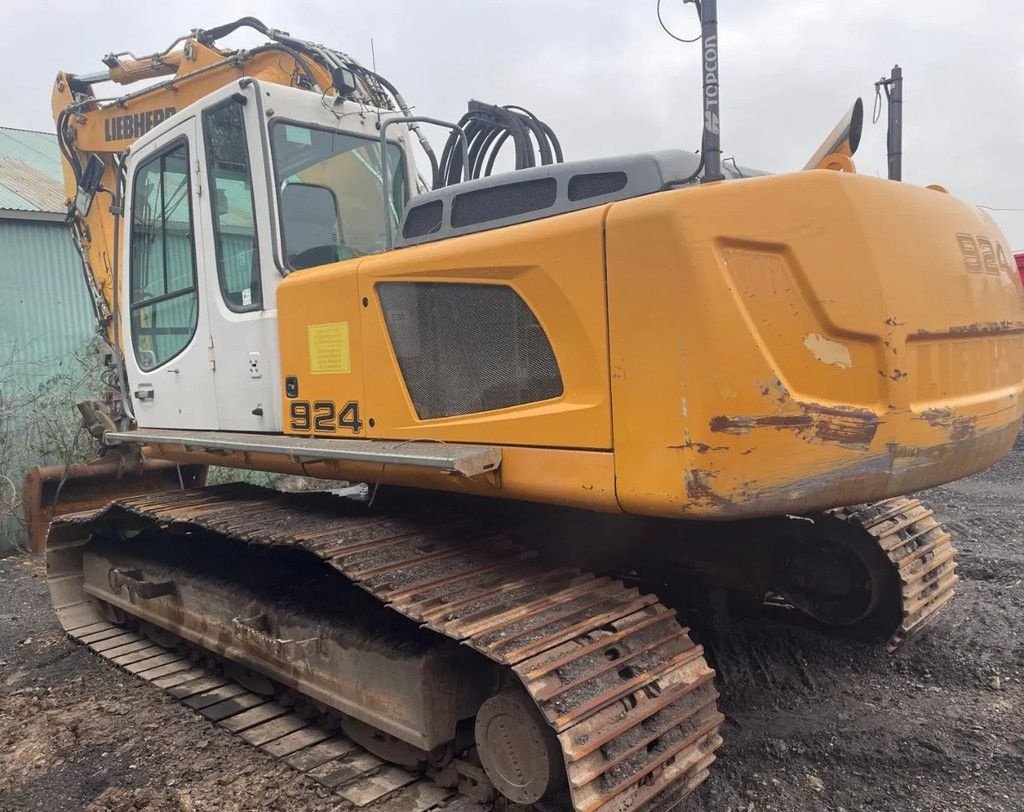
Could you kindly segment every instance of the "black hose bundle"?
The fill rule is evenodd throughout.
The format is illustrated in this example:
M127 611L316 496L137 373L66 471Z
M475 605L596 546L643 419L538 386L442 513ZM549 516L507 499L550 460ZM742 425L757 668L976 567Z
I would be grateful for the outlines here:
M528 110L514 105L497 106L471 100L468 105L468 111L458 123L464 129L468 141L469 163L468 180L491 175L498 154L507 140L511 138L515 153L515 169L525 169L539 164L544 165L563 162L561 146L552 129ZM459 134L454 130L446 143L441 158L435 189L464 181L462 153Z

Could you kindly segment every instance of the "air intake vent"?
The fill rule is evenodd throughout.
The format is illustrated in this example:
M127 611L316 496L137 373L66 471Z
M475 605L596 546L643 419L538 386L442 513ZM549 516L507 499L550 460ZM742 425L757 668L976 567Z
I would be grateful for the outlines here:
M455 197L451 218L451 227L459 228L520 215L549 208L555 204L557 192L557 183L554 177L509 183L459 194Z
M698 155L681 151L667 151L567 163L542 165L441 187L424 193L411 200L396 240L396 246L404 247L538 220L657 192L675 185L692 183L699 173L700 159Z
M407 238L418 237L438 232L442 226L443 204L441 200L435 200L422 205L410 207L403 228L403 236Z
M575 202L583 199L611 194L618 192L625 188L627 181L627 173L621 171L581 174L577 174L570 179L568 186L568 200Z
M559 367L547 335L524 300L510 286L467 283L440 283L380 282L376 287L393 349L418 417L423 420L489 411L559 397L564 392Z

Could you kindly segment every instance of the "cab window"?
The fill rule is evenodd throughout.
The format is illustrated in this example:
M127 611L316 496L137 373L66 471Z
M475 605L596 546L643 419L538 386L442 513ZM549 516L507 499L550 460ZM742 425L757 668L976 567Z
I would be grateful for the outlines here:
M129 279L129 299L132 344L139 367L144 371L155 369L180 353L190 342L195 333L198 320L198 299L188 147L184 141L141 164L136 172L132 194Z
M386 246L384 216L391 218L392 227L397 230L406 198L406 185L404 155L399 145L389 143L386 150L389 179L386 214L382 184L379 142L375 139L281 121L271 126L271 142L279 202L284 259L290 269L297 270L382 251Z
M203 113L203 124L211 192L210 198L218 279L224 303L231 309L238 311L259 310L262 305L261 279L254 206L253 185L241 102L233 99Z

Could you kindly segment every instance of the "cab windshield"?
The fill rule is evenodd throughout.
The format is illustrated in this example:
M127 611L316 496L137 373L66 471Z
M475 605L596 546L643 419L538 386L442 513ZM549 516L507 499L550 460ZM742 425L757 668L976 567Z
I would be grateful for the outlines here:
M284 257L289 269L298 270L380 251L386 247L385 218L379 140L295 123L280 121L271 125L271 142L279 204ZM396 231L406 199L406 174L403 151L395 144L389 143L386 150L390 191L386 210Z

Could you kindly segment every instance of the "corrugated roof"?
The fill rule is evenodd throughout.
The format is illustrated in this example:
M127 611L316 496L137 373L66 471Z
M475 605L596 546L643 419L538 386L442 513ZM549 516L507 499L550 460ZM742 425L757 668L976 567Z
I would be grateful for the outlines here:
M55 134L0 127L0 209L31 212L50 212L63 213L65 209L65 196L60 153Z

